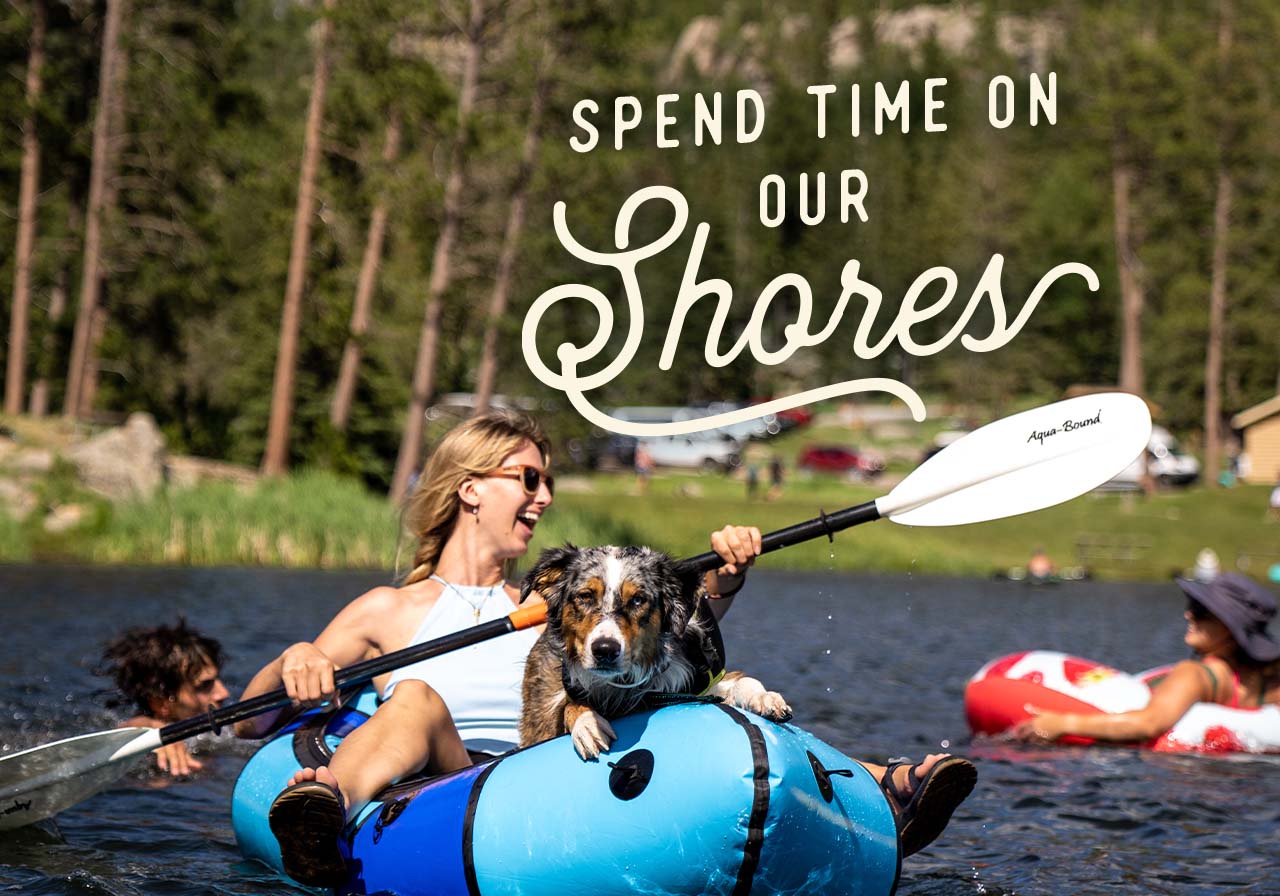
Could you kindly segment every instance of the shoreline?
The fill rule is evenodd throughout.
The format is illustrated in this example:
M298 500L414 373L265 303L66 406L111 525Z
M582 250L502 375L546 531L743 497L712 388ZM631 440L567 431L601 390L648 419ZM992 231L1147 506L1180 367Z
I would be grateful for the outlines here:
M1080 568L1097 581L1163 582L1190 569L1202 547L1216 550L1223 570L1236 569L1267 583L1270 568L1280 565L1280 523L1266 521L1267 486L1238 486L1228 489L1195 488L1163 491L1153 495L1091 493L1057 506L1019 517L948 528L912 528L884 521L772 553L760 562L770 570L822 573L914 574L989 579L1022 569L1033 550L1044 549L1061 572ZM148 500L114 504L82 495L74 499L87 505L84 522L63 532L47 532L32 519L0 523L0 564L69 563L86 566L293 569L372 571L396 569L399 511L354 481L312 469L247 487L215 482L165 490ZM708 533L727 523L757 525L764 533L880 496L893 486L890 478L860 484L816 476L789 481L777 500L747 499L745 484L730 476L663 473L653 477L643 495L631 473L563 475L555 509L536 530L530 554L556 544L643 543L680 557L706 551Z

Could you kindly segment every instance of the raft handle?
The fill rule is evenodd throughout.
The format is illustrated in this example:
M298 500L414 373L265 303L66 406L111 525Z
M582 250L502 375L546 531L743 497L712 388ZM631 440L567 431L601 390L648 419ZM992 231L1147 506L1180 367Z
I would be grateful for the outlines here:
M654 764L654 756L649 750L639 749L626 754L617 763L611 762L607 763L610 768L609 787L614 796L621 800L626 801L634 798L644 791L652 775Z
M834 791L830 779L834 775L840 775L846 777L853 777L853 769L826 769L820 760L810 751L805 751L810 762L820 793L826 802L831 802L834 796Z

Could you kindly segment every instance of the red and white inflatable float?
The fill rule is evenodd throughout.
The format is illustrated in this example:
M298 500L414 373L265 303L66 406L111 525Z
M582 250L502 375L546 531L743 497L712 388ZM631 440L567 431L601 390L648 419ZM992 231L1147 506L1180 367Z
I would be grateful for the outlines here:
M1045 710L1074 713L1123 712L1144 708L1150 697L1148 682L1167 672L1169 666L1131 675L1094 662L1051 651L1027 651L1003 656L984 665L970 680L965 691L965 713L973 733L999 734L1031 716L1025 707L1029 704ZM1168 732L1140 746L1161 752L1246 753L1280 753L1280 706L1271 705L1258 709L1234 709L1218 704L1199 703L1193 706ZM1095 742L1087 738L1064 737L1058 742L1079 744Z

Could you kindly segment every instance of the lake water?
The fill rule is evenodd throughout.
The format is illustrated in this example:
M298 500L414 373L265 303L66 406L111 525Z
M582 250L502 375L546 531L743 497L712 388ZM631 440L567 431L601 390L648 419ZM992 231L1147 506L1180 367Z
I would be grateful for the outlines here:
M992 656L1033 647L1059 649L1135 671L1182 657L1181 597L1175 586L1071 583L1042 589L1015 583L930 578L774 574L758 571L724 625L730 665L747 669L789 697L798 723L854 756L875 760L942 749L964 752L980 764L979 786L936 845L905 862L898 893L925 896L984 894L1280 894L1280 758L1213 758L1151 754L1117 748L1042 748L969 740L961 697L967 677ZM230 657L223 676L236 694L256 669L292 641L312 637L348 598L387 578L376 574L265 571L0 567L0 746L5 752L113 725L92 670L104 640L124 626L170 621L178 614L221 640ZM31 894L267 894L307 892L240 858L228 821L231 787L252 747L222 737L198 743L208 765L195 779L169 787L140 774L66 812L44 827L0 834L0 892Z

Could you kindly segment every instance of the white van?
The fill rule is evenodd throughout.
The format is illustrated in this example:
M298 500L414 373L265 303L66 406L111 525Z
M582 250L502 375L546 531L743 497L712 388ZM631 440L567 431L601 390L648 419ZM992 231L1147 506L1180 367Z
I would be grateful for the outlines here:
M1148 473L1157 482L1163 485L1188 485L1199 477L1201 469L1199 461L1193 456L1184 452L1174 437L1163 427L1153 426L1151 436L1145 453ZM1099 487L1105 489L1141 489L1142 458L1135 458L1133 462L1114 478Z

